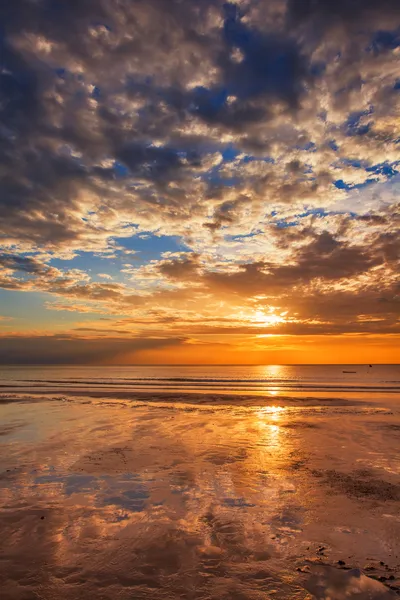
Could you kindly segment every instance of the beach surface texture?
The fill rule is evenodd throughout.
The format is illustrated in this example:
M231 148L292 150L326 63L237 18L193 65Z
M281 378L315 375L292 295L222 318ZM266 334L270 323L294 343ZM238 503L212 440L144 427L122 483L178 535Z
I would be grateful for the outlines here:
M354 375L351 391L326 377L324 393L308 380L303 382L307 389L260 382L261 389L236 389L242 381L233 382L207 381L198 373L191 393L176 381L161 392L158 382L138 390L113 376L106 382L87 373L61 376L60 372L33 377L31 370L21 379L21 370L13 377L3 372L0 399L0 583L2 600L157 600L194 599L211 600L322 599L339 600L351 598L381 600L400 596L400 420L399 367L388 367L379 390L377 381Z

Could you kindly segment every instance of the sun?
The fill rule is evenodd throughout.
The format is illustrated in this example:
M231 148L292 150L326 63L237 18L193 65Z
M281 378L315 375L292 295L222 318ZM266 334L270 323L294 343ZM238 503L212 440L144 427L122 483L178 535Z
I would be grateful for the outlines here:
M283 312L276 315L276 307L269 307L269 312L267 313L261 310L256 310L254 314L255 318L254 320L256 325L260 325L271 326L287 322L285 318L287 312Z

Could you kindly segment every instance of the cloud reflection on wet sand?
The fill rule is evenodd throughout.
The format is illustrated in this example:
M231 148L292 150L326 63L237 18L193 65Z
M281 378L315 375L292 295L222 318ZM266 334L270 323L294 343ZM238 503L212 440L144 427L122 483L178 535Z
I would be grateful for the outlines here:
M0 479L0 521L2 532L0 579L6 599L56 598L147 599L176 598L254 600L270 598L309 598L310 591L318 598L332 597L383 598L396 587L399 520L400 463L397 454L399 416L355 405L327 408L269 405L248 406L177 404L151 404L76 399L72 402L52 401L23 405L23 421L20 404L2 404ZM372 574L385 579L369 588L363 579L338 574L337 560L344 560L348 567L363 567L375 558ZM358 596L347 595L356 580L364 585ZM320 572L323 561L336 566L332 571ZM345 583L333 584L340 575Z

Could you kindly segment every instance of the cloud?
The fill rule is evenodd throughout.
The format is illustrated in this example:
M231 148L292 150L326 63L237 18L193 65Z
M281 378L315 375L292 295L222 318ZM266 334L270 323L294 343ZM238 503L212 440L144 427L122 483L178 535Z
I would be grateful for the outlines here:
M111 338L103 339L87 339L65 335L29 336L24 335L12 336L1 336L0 364L43 364L47 365L68 364L112 363L118 364L118 361L133 360L136 353L146 350L158 349L178 346L184 343L184 339L177 338L163 339L115 339Z
M0 287L11 291L45 293L48 309L133 318L136 329L169 328L184 336L186 331L248 330L255 311L272 305L288 311L287 322L273 327L293 333L307 331L393 330L398 324L398 182L400 167L398 112L400 71L398 59L400 12L397 0L300 1L288 0L196 1L82 0L65 4L17 0L1 4L0 137ZM177 239L184 252L169 253L159 245L164 236ZM136 249L135 243L144 233L157 249L151 255ZM136 257L124 267L120 256Z
M288 13L290 22L295 23L301 23L305 21L311 20L328 28L337 26L344 27L351 25L360 29L360 23L378 28L380 24L391 25L400 18L400 11L398 3L394 0L339 0L333 3L328 0L304 0L300 3L295 0L289 0Z

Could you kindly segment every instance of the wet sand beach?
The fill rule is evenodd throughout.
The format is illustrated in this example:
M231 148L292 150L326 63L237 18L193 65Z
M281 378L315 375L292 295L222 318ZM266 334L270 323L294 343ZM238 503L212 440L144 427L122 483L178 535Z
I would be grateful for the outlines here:
M6 600L107 599L129 600L190 599L255 600L279 598L340 600L346 598L382 599L399 597L400 589L400 409L396 393L381 399L339 397L320 399L305 395L268 397L192 394L127 394L122 398L103 397L97 392L83 396L68 394L3 394L0 400L0 526L1 530L0 571L1 597Z

